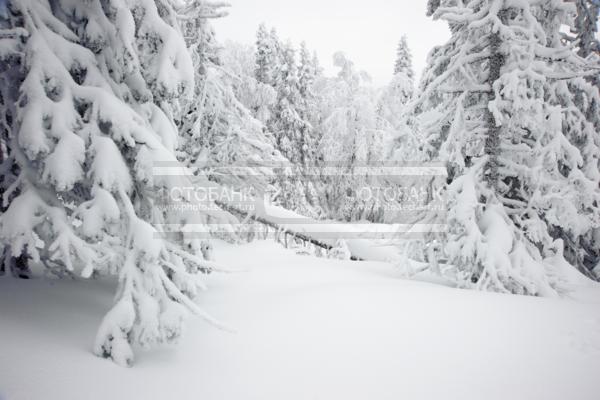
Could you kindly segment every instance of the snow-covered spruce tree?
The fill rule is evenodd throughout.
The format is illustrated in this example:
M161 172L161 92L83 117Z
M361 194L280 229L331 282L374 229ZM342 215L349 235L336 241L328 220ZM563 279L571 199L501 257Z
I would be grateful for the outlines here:
M306 42L302 42L300 48L300 56L298 72L298 81L299 103L297 107L300 118L305 122L302 126L303 131L301 132L300 143L300 161L303 166L307 166L316 160L316 155L318 138L316 136L315 130L310 122L316 112L316 102L314 90L314 86L317 75L317 67L306 46Z
M317 52L313 50L313 53L311 63L312 70L314 71L316 79L323 77L323 69L320 63Z
M600 41L598 38L598 21L600 17L600 0L575 0L577 16L571 29L571 31L575 36L578 53L581 57L586 58L593 54L600 56Z
M285 161L272 144L272 139L265 135L263 124L252 116L250 111L237 99L234 85L237 79L221 61L213 29L207 19L225 16L220 9L224 4L200 2L190 4L185 11L184 31L194 62L195 80L194 97L184 103L179 123L181 135L178 157L197 175L207 175L211 180L235 189L251 185L258 189L264 188L268 184L266 176L261 176L261 168ZM231 173L233 168L238 168L237 173Z
M566 80L558 80L553 83L549 99L562 108L563 119L562 123L564 135L577 149L581 157L581 169L589 181L586 187L582 188L582 196L589 196L585 193L593 192L600 182L599 168L600 156L600 92L588 78L577 77ZM564 241L565 247L565 258L587 276L594 274L596 278L600 279L600 252L600 227L593 216L593 220L580 222L581 231L577 234L566 231L560 226L554 226L552 230L554 236L560 237Z
M306 199L311 208L313 216L323 215L323 211L320 205L317 188L318 184L318 176L315 175L315 168L317 164L319 138L319 132L315 127L318 122L319 114L318 104L315 92L315 83L320 73L318 59L315 52L311 57L305 42L302 42L300 48L300 56L298 72L298 86L299 98L297 107L299 116L303 122L301 126L300 139L298 144L300 152L300 165L304 178L303 182Z
M8 194L14 196L18 194L17 188L12 188L19 175L18 167L14 161L10 147L12 126L16 117L17 102L19 97L19 88L25 78L25 74L21 66L24 61L23 46L27 36L27 32L13 23L9 18L10 12L6 3L0 6L0 148L0 160L2 167L2 172L0 176L0 196L4 197L5 193L9 190L13 192ZM0 254L0 275L5 274L9 276L14 275L23 278L29 277L28 258L25 251L15 258L12 254L10 246L5 246ZM3 201L0 205L0 210L3 214L7 210L8 201Z
M212 18L219 18L226 15L222 4L210 3L203 1L194 1L189 3L180 11L186 16L182 24L182 28L186 43L190 51L194 70L194 80L193 95L181 104L180 119L176 121L181 137L177 147L181 149L179 157L185 164L194 167L199 164L203 165L207 160L208 135L206 130L210 129L209 123L205 117L205 105L208 95L207 91L208 69L217 58L214 32L207 21Z
M396 110L396 114L402 114L401 108L405 105L412 99L414 92L414 82L412 78L401 72L395 75L394 75L391 81L384 89L382 96L382 105L389 104L390 114L385 114L385 118L390 119L400 119L401 115L391 115L392 110Z
M424 96L422 94L431 83L446 70L453 56L455 43L451 40L442 46L434 46L427 56L426 66L422 74L415 96L416 101L408 110L417 121L417 125L419 129L425 132L437 131L441 132L440 138L447 135L450 124L450 120L449 116L442 116L447 111L443 107L444 99L445 101L448 95L440 91L430 91ZM423 140L421 144L424 157L429 158L436 156L436 147L439 147L439 141L432 140L429 136L427 142ZM437 126L438 122L442 122L443 125Z
M546 149L539 155L540 159L539 164L548 162L548 158L556 160L557 177L556 184L561 185L563 175L571 186L561 191L555 191L555 198L548 201L538 201L537 207L548 229L550 238L561 241L564 247L558 250L572 264L585 274L591 276L589 271L600 262L600 243L597 233L600 227L599 194L600 171L599 167L600 154L600 92L585 79L590 76L598 76L600 72L600 63L598 58L586 61L570 52L566 52L566 47L561 45L559 31L562 23L568 23L574 11L568 7L562 8L549 3L533 9L533 13L545 30L547 40L559 55L546 71L550 79L546 80L545 101L560 111L560 121L555 122L561 129L564 136L576 150L564 144L563 149L555 143L546 144ZM556 201L566 194L567 203ZM559 15L553 19L544 17L547 15ZM545 53L538 56L544 60ZM567 216L570 222L562 220ZM534 183L536 178L529 177Z
M305 143L310 132L311 126L301 115L302 103L295 52L291 43L282 44L278 40L274 29L270 36L274 48L278 50L278 62L273 69L274 73L272 84L277 94L277 100L272 111L272 115L267 125L269 129L274 135L276 147L289 162L290 166L278 171L277 188L277 196L273 199L277 204L306 216L316 216L317 212L311 205L309 201L310 197L302 177L304 162L307 161L304 155L306 148Z
M598 181L598 165L582 153L580 144L574 142L569 130L576 128L586 146L596 146L592 131L578 129L589 125L583 114L562 107L571 101L565 86L587 72L585 62L560 42L559 28L573 10L568 5L554 1L508 2L501 0L474 0L458 4L445 0L429 2L429 10L434 17L448 21L452 34L451 40L430 58L435 64L428 69L420 98L412 106L419 111L428 142L426 148L431 158L446 161L449 172L449 233L444 251L454 272L465 285L485 289L535 295L551 295L561 290L561 273L548 260L575 250L570 243L577 243L600 223Z
M307 200L307 195L305 185L301 177L305 160L304 154L304 143L306 135L310 134L310 126L300 115L301 99L295 55L296 54L290 42L281 45L281 59L276 69L277 73L274 80L274 86L277 93L277 101L275 105L272 118L269 123L270 129L274 133L277 147L291 164L291 168L281 171L279 178L280 195L277 200L283 207L296 211L303 215L310 216L315 216L315 212L311 208Z
M1 16L3 38L13 34L14 42L2 42L2 60L10 53L24 60L19 71L2 61L1 80L15 84L11 90L3 90L3 141L7 149L2 167L13 171L15 178L3 193L4 211L0 217L0 234L3 253L16 257L26 254L32 261L55 273L82 276L113 275L119 277L115 304L102 322L94 346L94 353L128 366L133 362L132 343L146 347L159 342L175 340L181 333L183 321L188 309L209 319L191 299L201 283L194 274L199 268L210 269L213 264L184 249L183 241L160 239L150 221L160 222L170 217L154 207L155 192L172 184L170 178L155 178L151 170L156 161L176 162L171 150L177 135L170 114L179 97L193 87L192 63L177 25L177 14L170 1L134 0L126 2L117 1L11 0Z
M600 93L600 71L595 70L584 78L597 88L598 92L591 91L588 85L580 79L571 80L568 84L571 95L572 103L567 105L569 112L577 114L573 121L576 121L584 115L589 124L573 130L575 140L582 149L583 154L589 160L589 164L593 165L599 144L600 130L600 97L596 95ZM598 37L598 22L600 18L600 0L577 0L575 4L577 13L571 32L575 35L577 50L579 55L595 65L600 65L600 41ZM592 270L596 278L600 280L600 227L586 234L580 245L582 250L577 252L581 255L576 260L580 268ZM595 144L589 139L595 137ZM587 131L583 136L579 131ZM570 99L565 96L564 100Z
M266 24L260 24L257 32L256 45L256 64L255 75L257 80L262 83L273 86L276 72L275 69L279 61L279 45L277 36L274 28L270 33L267 29Z
M279 64L276 67L276 73L273 84L277 93L277 100L274 110L273 117L269 125L276 138L277 144L281 152L294 164L299 165L301 161L301 157L300 150L297 145L301 139L304 123L301 119L297 109L300 101L300 97L295 52L290 42L281 46L281 55Z
M302 41L300 45L298 76L300 95L304 98L309 98L314 96L313 89L314 82L317 74L316 67L313 59L307 47L306 42Z
M404 35L398 46L395 73L390 83L381 90L378 106L379 123L382 129L386 129L392 132L393 141L391 154L386 154L386 158L390 157L396 161L416 161L419 146L415 123L412 114L405 112L406 105L412 100L415 89L412 66L412 56Z
M414 73L412 65L412 55L408 46L406 37L404 34L398 44L396 55L396 60L394 68L394 76L401 73L405 75L410 79L414 79Z

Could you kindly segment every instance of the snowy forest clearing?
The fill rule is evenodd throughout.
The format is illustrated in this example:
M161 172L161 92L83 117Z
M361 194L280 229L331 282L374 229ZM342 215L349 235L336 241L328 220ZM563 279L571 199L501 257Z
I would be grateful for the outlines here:
M212 22L238 12L225 2L209 0L0 0L0 400L128 399L285 400L408 399L599 400L600 349L600 0L421 0L424 14L448 28L432 45L424 67L414 71L409 43L431 35L428 28L394 21L382 31L400 37L388 83L381 86L353 60L362 43L381 54L394 52L368 27L383 26L384 18L364 19L368 9L400 17L418 2L346 3L328 17L319 5L291 1L279 11L293 16L291 24L266 17L275 6L256 0L243 20L265 16L241 42L222 41ZM340 20L356 18L357 48L327 50L329 61L322 65L316 47L287 37L290 24L311 28L315 14L328 24L321 41L349 33L335 27Z
M38 280L0 279L0 365L9 366L0 373L0 398L11 400L54 398L59 399L286 399L540 399L598 399L597 372L600 368L600 286L590 281L586 286L574 287L571 294L561 299L506 295L448 288L424 274L411 281L402 279L402 274L390 264L331 260L298 255L271 241L259 241L237 247L217 241L214 248L218 263L246 271L234 274L209 274L208 289L196 299L204 309L236 332L229 333L213 328L193 316L179 345L139 352L135 368L125 370L104 359L90 356L98 323L114 299L114 284L106 281Z

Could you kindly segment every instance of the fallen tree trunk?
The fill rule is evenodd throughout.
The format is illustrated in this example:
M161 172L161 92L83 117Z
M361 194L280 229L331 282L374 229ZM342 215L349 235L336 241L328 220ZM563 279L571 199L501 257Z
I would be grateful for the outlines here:
M235 207L220 201L215 201L215 204L224 210L232 214L240 217L244 219L248 218L252 220L265 225L283 233L285 235L291 235L293 237L312 244L328 251L334 247L330 244L301 232L297 232L287 227L283 227L265 218L239 209ZM364 261L363 259L351 254L351 260L358 261Z

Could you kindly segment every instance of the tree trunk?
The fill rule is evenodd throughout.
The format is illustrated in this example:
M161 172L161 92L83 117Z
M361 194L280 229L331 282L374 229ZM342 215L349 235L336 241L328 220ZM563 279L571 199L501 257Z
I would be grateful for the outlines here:
M497 191L499 180L498 165L498 157L500 150L500 127L496 122L494 114L486 107L486 120L488 131L485 142L485 153L488 157L485 167L485 179L491 189ZM498 32L490 34L490 47L491 55L489 61L489 75L487 81L491 89L488 96L488 104L496 99L494 88L494 84L500 77L501 68L504 63L504 56L500 51L501 38Z

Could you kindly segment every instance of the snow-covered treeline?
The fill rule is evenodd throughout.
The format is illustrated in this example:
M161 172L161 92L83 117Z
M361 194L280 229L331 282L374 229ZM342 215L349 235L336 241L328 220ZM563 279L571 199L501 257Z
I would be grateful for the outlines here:
M275 29L269 29L263 24L258 27L255 48L234 43L226 44L223 53L224 65L237 77L236 94L257 119L264 123L267 135L289 165L273 183L273 202L310 217L339 219L345 221L366 220L382 222L386 219L379 200L361 201L356 190L366 183L365 177L352 177L356 167L375 166L391 159L402 161L416 161L416 139L408 127L411 123L404 118L403 108L413 96L414 85L410 51L404 37L399 43L396 63L392 82L382 88L375 87L366 72L357 70L352 61L342 52L334 54L332 61L338 71L336 76L325 76L316 55L303 42L297 52L291 42L281 42ZM396 150L393 158L390 149Z

